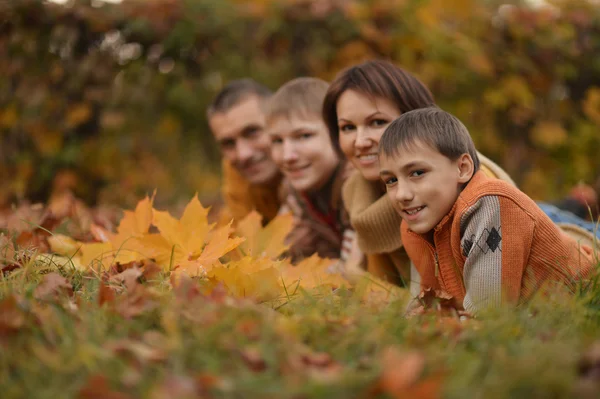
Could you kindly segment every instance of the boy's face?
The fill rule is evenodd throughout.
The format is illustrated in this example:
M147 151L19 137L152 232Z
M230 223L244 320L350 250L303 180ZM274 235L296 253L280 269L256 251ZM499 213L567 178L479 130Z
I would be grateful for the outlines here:
M268 135L264 132L265 124L265 116L261 106L260 99L256 96L250 96L226 111L213 114L209 120L209 125L216 140L219 144L224 158L230 162L251 184L263 184L268 182L276 176L278 171L276 166L270 157L270 141Z
M306 116L276 117L269 122L268 130L271 141L271 155L273 160L294 188L300 192L309 192L318 190L326 183L339 163L339 158L332 145L327 127L320 116Z
M346 157L362 175L366 180L375 181L379 180L378 144L387 126L402 113L389 99L377 97L370 97L354 90L346 90L339 98L336 105L336 110L338 119L339 139L340 148Z
M396 210L407 223L410 229L419 234L425 234L431 231L449 212L454 205L461 191L461 186L469 181L473 174L473 162L469 154L462 155L454 162L429 146L417 141L409 150L401 149L397 156L380 156L380 162L381 168L380 175Z

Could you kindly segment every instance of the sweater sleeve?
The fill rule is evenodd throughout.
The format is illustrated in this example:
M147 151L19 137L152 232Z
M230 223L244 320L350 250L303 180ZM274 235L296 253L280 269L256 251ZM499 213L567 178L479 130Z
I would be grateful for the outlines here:
M502 298L502 231L499 199L495 196L484 196L466 210L460 221L461 239L461 250L465 260L463 272L463 277L466 293L463 306L468 312L475 312L481 309L500 305Z

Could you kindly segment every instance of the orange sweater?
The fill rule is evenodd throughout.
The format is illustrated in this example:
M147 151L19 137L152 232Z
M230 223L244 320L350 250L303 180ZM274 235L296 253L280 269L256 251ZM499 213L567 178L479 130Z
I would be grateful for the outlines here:
M348 211L351 223L356 232L359 246L367 258L366 268L368 272L384 280L403 286L409 284L411 271L410 261L403 247L398 226L402 220L400 216L394 209L391 201L384 191L380 181L368 181L356 170L347 180L343 188L343 198L345 207ZM492 161L478 152L481 164L480 168L486 175L506 181L514 185L508 174Z
M517 303L526 301L547 281L555 281L571 287L576 280L587 277L593 269L594 259L591 248L579 245L575 240L561 231L526 194L503 181L486 177L483 171L478 171L459 196L453 208L434 229L434 241L433 245L422 236L410 231L404 221L401 226L402 241L414 265L412 283L420 283L420 288L442 289L454 297L460 306L469 311L476 311L482 308L499 305L503 301Z
M265 224L276 216L280 206L278 192L282 177L278 177L275 181L268 185L252 185L227 161L223 160L222 164L223 170L223 181L222 194L226 208L221 218L222 220L233 218L236 222L242 219L254 209L263 216L263 223Z

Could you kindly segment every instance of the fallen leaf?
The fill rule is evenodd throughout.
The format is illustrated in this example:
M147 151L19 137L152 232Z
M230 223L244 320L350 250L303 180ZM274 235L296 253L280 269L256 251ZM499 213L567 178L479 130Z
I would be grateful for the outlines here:
M98 302L100 306L101 306L106 303L110 304L114 303L116 295L114 290L103 282L100 282L98 296Z
M226 225L210 234L214 224L209 225L207 217L209 209L203 208L198 199L196 194L185 208L182 217L178 220L165 211L153 210L153 223L158 229L161 234L149 234L140 239L140 251L152 258L165 269L177 269L184 270L193 275L201 274L217 262L219 258L239 245L244 240L240 238L228 238L232 228Z
M325 286L334 289L343 286L350 286L350 284L340 273L332 272L329 267L336 261L329 259L323 259L316 254L312 256L304 259L295 266L287 265L281 268L281 278L288 294L295 290L299 286L307 290L321 286Z
M0 301L0 336L14 333L20 330L25 325L25 314L20 308L17 300L14 295L9 295Z
M257 211L253 211L237 224L236 232L247 240L241 245L242 250L248 255L255 257L277 258L286 251L289 247L285 242L288 235L292 229L293 225L293 215L290 213L278 215L264 227L262 227L262 217Z
M112 276L108 281L119 284L123 284L128 290L132 290L138 283L139 276L142 276L142 271L136 267L132 267L134 268L129 268L122 272L116 275Z
M202 251L201 255L193 263L189 262L185 263L182 268L194 274L199 274L201 270L205 271L210 269L217 262L219 258L223 256L235 248L246 239L237 237L233 238L229 238L231 231L231 223L218 229L217 229L206 246Z
M96 374L90 377L84 387L79 391L78 398L83 399L131 399L133 397L124 393L116 391L110 388L107 379L104 375Z
M266 370L267 366L266 362L257 348L249 347L240 350L240 354L242 359L251 370L255 372L261 372Z
M47 239L52 252L68 257L73 257L77 255L80 250L81 244L76 241L70 237L60 234L54 234Z
M426 362L423 354L416 351L404 352L395 347L389 347L383 351L381 360L382 372L378 384L380 390L394 398L432 399L441 397L442 375L441 373L434 374L423 379L422 377L424 372Z
M70 296L74 293L73 292L72 285L63 277L57 273L50 273L43 276L42 283L34 290L34 297L41 300L47 300L53 298L66 294Z
M116 297L114 302L114 310L124 318L129 319L150 311L156 308L157 304L153 293L142 285L136 284L132 290L128 290L123 294Z
M154 390L150 396L151 399L160 399L183 398L195 398L200 397L196 380L186 376L178 375L169 375L159 386L158 388Z
M250 257L246 257L238 261L234 261L230 262L225 266L214 267L208 272L207 276L223 284L231 295L237 297L248 297L253 298L258 301L264 301L278 297L282 292L280 281L280 274L275 262L267 258L255 259Z
M129 354L133 355L135 359L142 363L163 361L168 358L167 352L163 349L151 346L144 342L138 340L128 339L120 339L122 340L113 341L106 344L105 348L116 353L114 354Z

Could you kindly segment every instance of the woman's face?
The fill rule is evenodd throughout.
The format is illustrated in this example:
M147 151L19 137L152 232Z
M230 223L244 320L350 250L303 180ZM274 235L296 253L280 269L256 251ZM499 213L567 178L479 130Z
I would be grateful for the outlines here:
M375 181L380 180L379 173L378 145L385 128L395 119L400 116L401 112L392 101L379 97L371 97L354 90L345 90L338 99L336 106L339 134L339 143L342 151L347 158L361 173L366 180Z

